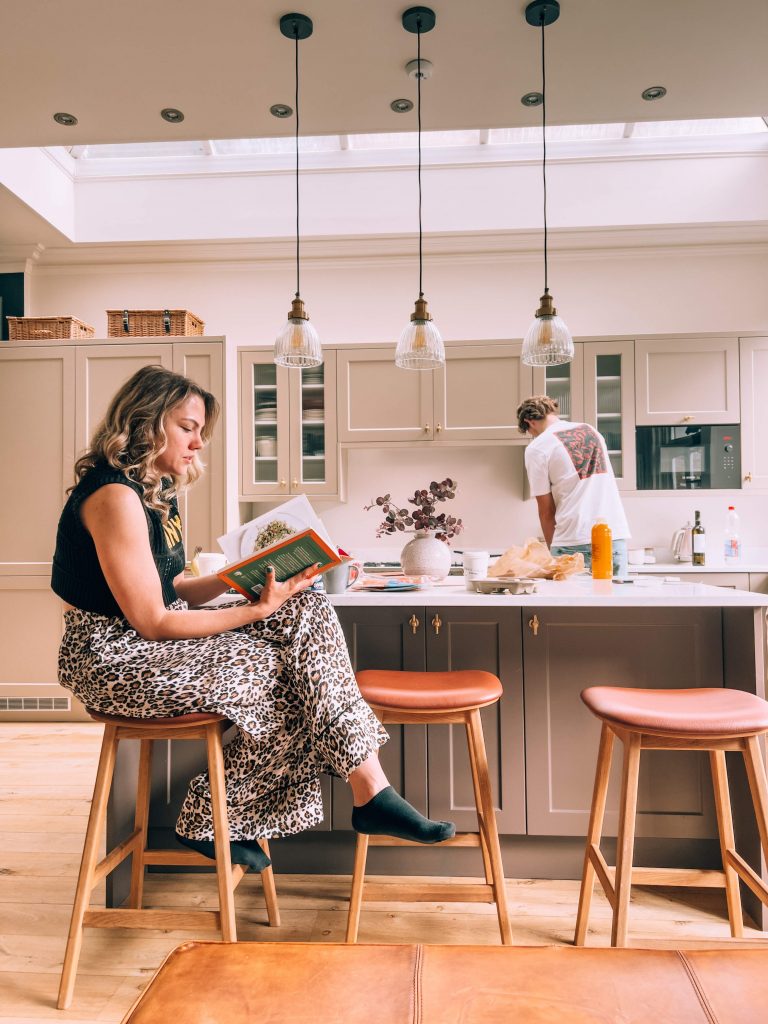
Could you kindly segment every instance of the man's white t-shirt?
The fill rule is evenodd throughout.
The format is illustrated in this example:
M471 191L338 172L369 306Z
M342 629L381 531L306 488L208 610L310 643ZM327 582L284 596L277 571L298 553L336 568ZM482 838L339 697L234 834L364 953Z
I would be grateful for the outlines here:
M610 525L613 540L628 538L630 533L604 439L600 433L588 424L557 419L529 444L525 451L525 463L533 497L552 493L555 505L556 526L551 545L568 546L590 544L591 530L596 519L603 518Z

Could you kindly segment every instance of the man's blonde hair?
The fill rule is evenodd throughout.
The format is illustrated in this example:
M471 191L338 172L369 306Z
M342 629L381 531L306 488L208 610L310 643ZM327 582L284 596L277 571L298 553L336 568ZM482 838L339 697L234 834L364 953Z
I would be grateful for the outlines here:
M528 433L528 420L542 420L551 414L557 414L559 410L559 405L557 400L545 395L529 397L520 404L517 410L518 426L519 432L523 434Z
M219 414L219 404L215 397L190 379L156 364L140 368L121 388L113 398L102 422L97 426L88 449L75 463L75 480L79 481L96 464L104 462L141 486L145 505L160 512L163 520L167 520L171 499L181 484L181 480L164 478L155 465L156 459L166 448L165 418L169 411L195 394L202 400L205 410L205 421L201 431L202 441L208 442ZM196 452L184 483L191 484L202 475L204 467Z

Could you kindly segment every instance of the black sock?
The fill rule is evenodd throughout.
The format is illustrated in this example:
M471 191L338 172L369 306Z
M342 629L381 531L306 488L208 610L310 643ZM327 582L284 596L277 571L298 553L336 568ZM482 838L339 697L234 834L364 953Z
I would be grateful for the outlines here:
M231 863L244 865L256 871L261 871L270 865L271 861L262 850L256 840L241 839L230 841ZM175 838L179 843L215 860L215 846L213 840L196 840L181 835L175 831Z
M357 832L374 835L386 835L428 844L441 842L454 836L456 831L454 823L427 819L397 793L392 787L388 786L361 807L354 807L352 814L352 825Z

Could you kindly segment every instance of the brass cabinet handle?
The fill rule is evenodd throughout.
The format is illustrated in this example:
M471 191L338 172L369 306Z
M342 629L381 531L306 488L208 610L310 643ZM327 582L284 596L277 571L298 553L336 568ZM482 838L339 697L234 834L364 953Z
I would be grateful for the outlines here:
M424 431L425 433L429 433L430 431L430 424L428 423L427 422L424 426Z
M752 474L753 473L749 472L745 474L743 478L745 482L752 482Z
M432 621L432 624L434 628L435 635L439 635L440 629L443 623L438 613L436 613Z
M408 621L410 626L411 626L413 635L415 635L420 624L419 620L414 613Z
M442 427L441 423L438 422L436 425L436 432L439 433L442 431Z
M279 483L279 485L281 488L285 488L286 486L286 481L285 479L281 479Z
M532 618L530 619L528 624L535 637L536 635L537 637L540 623L538 619L537 615L534 614Z
M683 416L681 422L688 422L692 421L693 417L691 414Z
M292 482L292 488L297 490L298 486L298 479L294 478Z

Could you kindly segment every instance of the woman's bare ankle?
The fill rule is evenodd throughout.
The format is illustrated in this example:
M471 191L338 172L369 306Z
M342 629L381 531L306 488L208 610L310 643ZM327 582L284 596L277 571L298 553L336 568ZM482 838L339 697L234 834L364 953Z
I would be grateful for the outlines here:
M349 775L348 781L352 790L354 806L360 807L369 802L375 796L390 784L378 760L378 756L373 754Z

